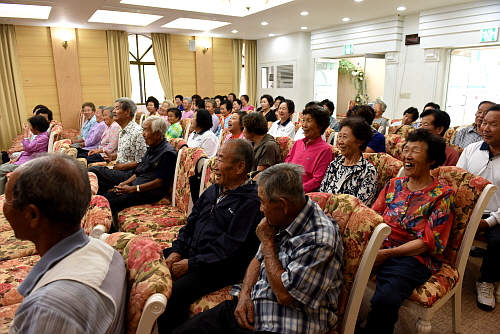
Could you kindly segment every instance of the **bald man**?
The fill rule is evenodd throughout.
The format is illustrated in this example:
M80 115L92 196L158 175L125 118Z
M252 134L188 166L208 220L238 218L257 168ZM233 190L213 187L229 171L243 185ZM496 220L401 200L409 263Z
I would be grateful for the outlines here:
M81 168L75 159L64 155L52 155L34 159L16 169L7 183L3 212L12 227L17 238L32 241L41 257L17 289L24 298L16 313L8 333L124 333L124 312L126 300L126 270L122 256L110 246L96 239L89 238L79 224L88 207L91 197L90 183L86 171Z

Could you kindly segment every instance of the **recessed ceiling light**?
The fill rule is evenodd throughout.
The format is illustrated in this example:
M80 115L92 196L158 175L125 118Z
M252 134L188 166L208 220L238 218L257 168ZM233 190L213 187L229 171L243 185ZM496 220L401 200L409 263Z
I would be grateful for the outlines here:
M264 26L269 24L267 23L269 22L261 22L261 25L265 25Z
M400 11L406 10L406 7L400 6L402 7L398 7L397 10Z
M362 2L364 0L353 0L356 2Z
M230 32L234 33L238 33L238 30L233 30Z
M194 19L186 18L179 18L166 24L160 27L178 29L195 30L208 31L217 28L230 24L230 22L225 22L209 20Z
M272 34L272 33L268 35L271 37L275 36L275 34Z
M305 16L309 14L307 11L304 11L300 13L301 15Z
M343 17L342 21L346 22L350 20L350 18L346 18L348 17L344 18Z
M50 6L26 5L22 4L0 4L0 17L20 18L33 19L48 19L50 12L52 7Z
M303 30L306 30L308 28L304 26L300 28Z
M262 1L249 0L227 1L187 0L180 1L166 0L121 0L120 3L124 4L128 4L146 7L151 7L162 8L186 11L230 16L243 17L265 10L293 1L294 0L284 0Z
M122 24L138 26L146 26L154 22L163 17L164 16L145 14L135 13L115 11L101 10L97 10L88 21L89 22L105 23L118 24Z

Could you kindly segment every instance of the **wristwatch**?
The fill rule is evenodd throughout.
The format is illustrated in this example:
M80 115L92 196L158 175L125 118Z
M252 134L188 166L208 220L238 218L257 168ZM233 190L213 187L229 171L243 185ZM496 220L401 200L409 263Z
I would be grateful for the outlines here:
M138 184L136 187L137 192L141 192L140 187Z

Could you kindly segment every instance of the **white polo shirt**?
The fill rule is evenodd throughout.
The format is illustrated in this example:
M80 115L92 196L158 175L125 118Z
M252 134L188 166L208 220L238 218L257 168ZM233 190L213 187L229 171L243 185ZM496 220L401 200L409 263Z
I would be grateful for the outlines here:
M469 145L465 148L458 161L457 166L462 168L473 174L483 177L498 187L500 187L500 154L493 156L489 150L489 145L483 141L480 141ZM485 214L490 214L490 217L486 219L489 225L493 226L500 223L500 193L498 190L491 198L485 210Z
M285 136L289 137L293 139L295 134L295 124L289 119L283 123L282 124L280 120L275 121L272 125L268 133L274 137L285 137Z
M205 151L208 157L210 158L216 155L217 149L218 140L214 133L210 130L206 130L199 133L197 133L194 131L189 135L187 143L188 147L202 147Z

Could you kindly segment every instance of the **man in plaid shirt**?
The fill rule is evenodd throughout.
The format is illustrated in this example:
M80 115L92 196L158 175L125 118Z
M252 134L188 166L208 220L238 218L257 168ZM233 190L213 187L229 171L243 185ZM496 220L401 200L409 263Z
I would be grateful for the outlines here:
M265 216L255 231L261 242L258 252L248 267L242 286L234 286L232 293L236 297L194 317L178 328L174 333L297 333L324 333L333 328L337 321L337 301L342 284L343 244L337 223L325 215L316 203L304 195L302 183L303 167L294 164L282 163L269 168L260 174L258 182L258 191L261 202L261 209Z

